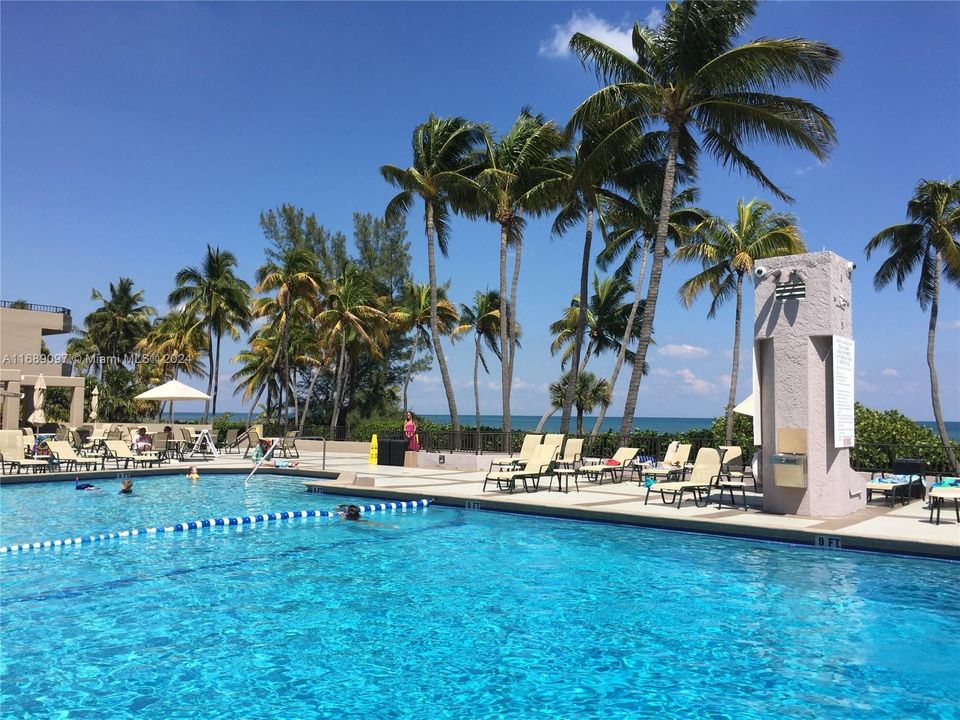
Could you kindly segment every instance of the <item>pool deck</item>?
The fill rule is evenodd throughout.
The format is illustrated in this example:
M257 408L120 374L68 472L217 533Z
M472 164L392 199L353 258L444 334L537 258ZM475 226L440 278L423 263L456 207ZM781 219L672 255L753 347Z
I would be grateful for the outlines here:
M553 491L524 492L521 483L513 494L494 490L482 491L485 472L369 465L367 455L327 453L325 470L320 452L302 452L296 471L264 467L261 472L316 475L321 492L389 499L435 498L436 504L628 524L656 528L779 541L833 550L837 548L888 552L960 559L960 528L952 504L942 506L940 525L930 523L925 503L918 499L892 508L876 500L858 513L839 518L796 517L762 512L760 494L746 492L748 508L717 508L715 493L707 507L697 507L685 498L682 508L662 503L658 494L652 494L648 505L643 504L646 491L635 481L599 485L581 480L579 493L572 486L569 493ZM253 463L234 454L223 454L214 460L165 464L159 472L180 474L191 464L196 464L201 473L215 471L250 472ZM0 483L73 479L78 473L3 476ZM115 477L120 470L108 470L101 473L82 473L83 477ZM131 476L158 473L157 468L130 472Z

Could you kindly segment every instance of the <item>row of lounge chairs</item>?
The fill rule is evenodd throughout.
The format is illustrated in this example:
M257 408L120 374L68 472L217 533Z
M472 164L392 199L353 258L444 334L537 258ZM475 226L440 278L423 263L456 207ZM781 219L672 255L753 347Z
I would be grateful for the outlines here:
M586 463L582 459L583 439L572 439L563 444L563 435L531 435L526 436L518 456L510 459L492 461L484 482L483 491L493 481L499 490L513 492L521 481L526 492L539 489L540 480L548 477L550 490L555 478L561 491L565 480L567 493L571 477L578 491L580 478L602 485L605 479L615 483L624 482L629 474L637 473L639 486L647 486L646 505L652 493L658 493L663 501L680 506L685 495L691 496L698 506L705 504L714 489L720 489L722 502L724 492L730 492L730 504L735 504L735 491L740 492L744 509L746 505L745 489L749 480L756 485L743 461L740 446L723 446L719 449L701 448L694 462L688 463L691 445L675 442L670 444L662 460L641 456L637 448L621 447L612 458Z

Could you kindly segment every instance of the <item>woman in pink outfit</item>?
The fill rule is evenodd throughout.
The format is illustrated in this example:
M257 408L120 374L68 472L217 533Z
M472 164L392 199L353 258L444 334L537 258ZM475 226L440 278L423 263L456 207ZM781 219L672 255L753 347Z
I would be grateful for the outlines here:
M409 411L406 414L406 418L403 430L408 441L408 445L407 449L410 451L419 451L420 447L417 436L417 425L413 413Z

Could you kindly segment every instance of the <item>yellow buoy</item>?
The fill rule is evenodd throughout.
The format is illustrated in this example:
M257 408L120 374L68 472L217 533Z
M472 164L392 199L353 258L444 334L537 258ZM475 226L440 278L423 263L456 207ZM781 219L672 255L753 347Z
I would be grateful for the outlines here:
M376 465L378 461L378 439L376 434L373 434L371 440L369 456L369 464Z

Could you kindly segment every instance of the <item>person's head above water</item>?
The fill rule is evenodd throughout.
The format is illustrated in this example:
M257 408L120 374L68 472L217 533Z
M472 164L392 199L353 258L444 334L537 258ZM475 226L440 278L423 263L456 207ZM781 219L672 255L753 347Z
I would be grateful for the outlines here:
M197 479L200 477L196 466L191 466L188 471L186 477L193 479Z
M351 504L351 505L346 506L343 513L343 517L348 520L360 520L361 514L359 506Z
M121 484L121 488L120 492L124 494L131 494L133 490L133 480L128 478L123 480Z

